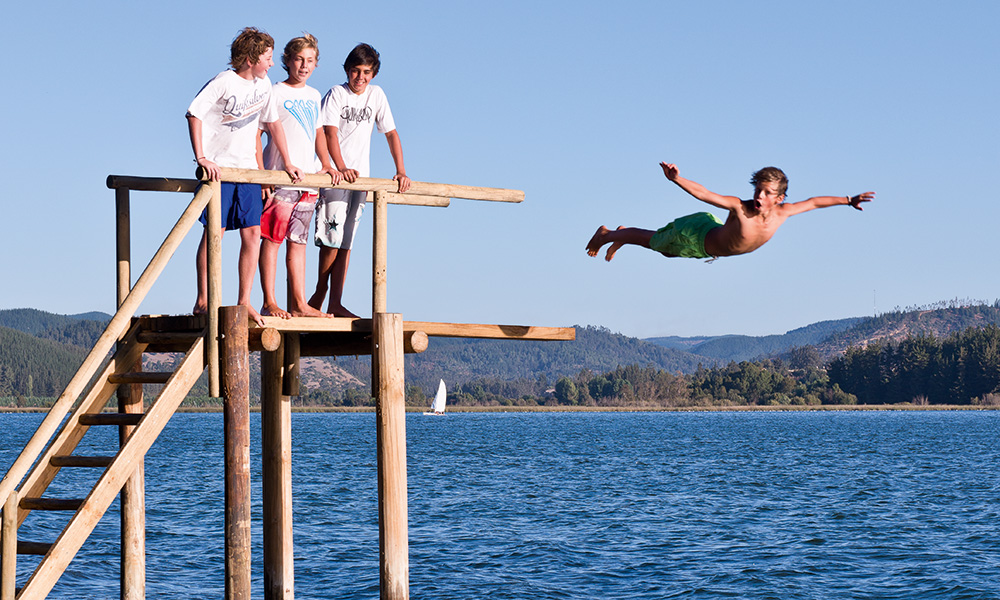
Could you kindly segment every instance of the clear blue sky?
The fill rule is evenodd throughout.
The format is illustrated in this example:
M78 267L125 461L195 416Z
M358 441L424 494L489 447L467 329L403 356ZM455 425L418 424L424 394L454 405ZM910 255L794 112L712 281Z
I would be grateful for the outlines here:
M240 28L251 24L272 33L279 47L305 29L319 38L321 57L310 83L322 91L343 81L342 59L356 42L367 41L381 51L383 67L376 80L389 96L404 149L408 174L416 180L521 189L527 193L523 205L462 201L447 209L390 207L389 309L413 320L552 325L595 324L631 335L772 334L815 322L955 298L1000 298L997 261L1000 65L1000 3L986 1L784 2L423 2L309 3L119 2L80 3L39 1L8 6L1 27L9 58L1 164L8 192L0 269L0 308L33 307L59 313L114 310L114 202L104 183L108 174L191 177L194 167L184 117L186 106L204 83L227 65L228 45ZM792 218L771 242L753 254L706 263L626 247L611 264L587 257L583 247L598 225L659 227L678 216L708 208L665 181L657 163L676 162L684 175L718 192L749 197L749 173L764 165L780 165L790 176L789 199L875 190L879 199L862 213L838 206ZM179 194L136 194L133 204L133 254L143 266L187 202ZM143 313L187 313L194 301L194 233L141 307ZM366 315L370 309L370 216L368 211L349 277L345 304ZM237 235L225 238L224 303L235 302ZM393 171L384 139L374 139L373 176L390 177ZM277 65L269 75L279 81L285 74ZM315 270L315 252L310 249L308 272Z

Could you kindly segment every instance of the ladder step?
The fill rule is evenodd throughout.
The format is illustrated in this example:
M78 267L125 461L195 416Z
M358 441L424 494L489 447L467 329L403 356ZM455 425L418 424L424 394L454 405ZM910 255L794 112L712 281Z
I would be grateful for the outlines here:
M17 541L17 554L28 555L45 555L53 544L49 543L39 542Z
M19 503L20 508L31 510L70 511L76 511L83 503L84 499L34 498L26 497L21 499Z
M173 374L172 372L126 372L128 373L113 374L108 377L109 382L115 384L165 384Z
M51 466L64 467L98 467L103 468L109 466L114 459L114 456L91 456L69 455L64 455L60 456L53 456L50 460Z
M143 413L92 413L81 415L79 419L80 424L89 426L100 425L113 425L117 426L130 425L137 425L143 416Z

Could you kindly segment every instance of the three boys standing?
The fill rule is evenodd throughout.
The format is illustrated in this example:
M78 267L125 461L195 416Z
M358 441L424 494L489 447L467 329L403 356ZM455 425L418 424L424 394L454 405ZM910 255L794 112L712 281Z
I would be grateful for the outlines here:
M231 70L224 71L205 85L188 108L187 119L196 162L218 181L220 167L285 170L296 184L304 172L329 173L334 184L368 176L370 140L374 126L387 137L401 193L409 189L400 142L385 95L379 87L369 84L379 70L379 54L370 46L361 43L350 53L344 66L349 81L330 90L320 105L318 91L305 84L318 63L319 53L315 37L307 34L289 41L281 59L289 78L272 86L266 75L273 61L274 40L266 33L246 27L231 45ZM223 230L240 229L241 239L238 303L246 306L252 319L263 326L261 314L286 318L290 316L356 316L341 305L341 300L352 243L365 200L365 193L325 187L317 202L317 189L291 186L268 190L258 185L222 183ZM320 248L319 283L308 303L305 299L305 245L314 205L316 209L316 243ZM289 292L289 311L281 310L275 298L274 285L278 247L285 239ZM207 248L204 234L197 253L198 296L193 313L200 314L207 312ZM252 306L250 294L258 261L265 300L260 314ZM329 289L330 299L326 314L319 310ZM262 148L259 130L268 132L268 144Z

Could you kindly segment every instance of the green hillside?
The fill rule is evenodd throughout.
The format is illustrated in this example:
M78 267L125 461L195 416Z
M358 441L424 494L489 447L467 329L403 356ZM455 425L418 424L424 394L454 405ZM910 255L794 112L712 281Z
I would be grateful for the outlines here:
M42 339L23 332L0 326L0 397L9 396L30 396L53 397L58 395L73 376L86 355L87 351L81 348L47 339Z

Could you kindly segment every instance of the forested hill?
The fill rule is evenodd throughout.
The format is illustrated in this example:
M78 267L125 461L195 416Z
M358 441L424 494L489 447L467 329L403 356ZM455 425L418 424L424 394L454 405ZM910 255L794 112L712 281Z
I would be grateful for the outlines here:
M54 341L50 339L42 339L20 331L0 326L0 397L19 395L52 397L58 396L76 371L86 355L86 350L80 347Z
M865 346L874 340L887 340L897 342L909 337L930 336L940 339L973 327L980 328L990 324L1000 325L1000 300L990 304L969 304L956 301L940 303L926 307L902 309L881 314L873 318L868 318L843 331L835 333L820 343L814 345L823 359L829 360L841 354L849 346Z
M834 334L848 329L866 320L865 318L849 318L837 320L823 321L789 331L779 335L757 336L732 335L708 337L679 337L675 336L652 338L645 340L654 344L685 351L727 362L733 361L737 362L768 356L778 355L796 347L819 344Z
M89 349L101 335L112 317L102 312L92 312L73 315L59 315L35 309L9 309L0 311L0 326L26 333L39 338L48 339Z

